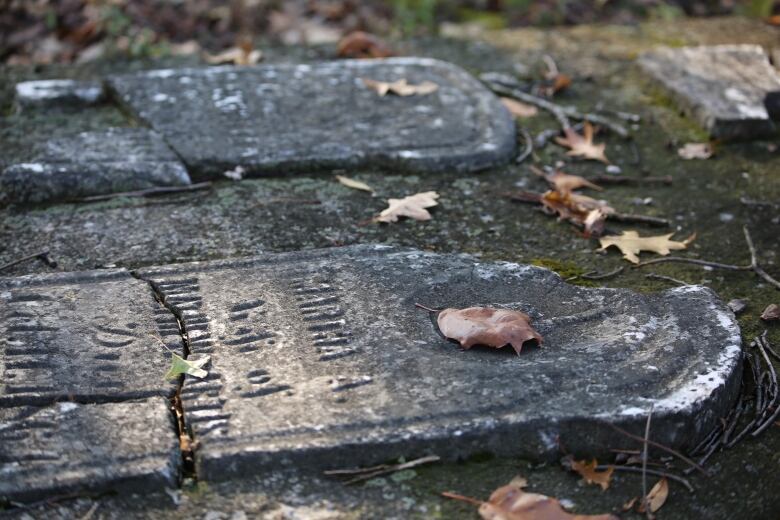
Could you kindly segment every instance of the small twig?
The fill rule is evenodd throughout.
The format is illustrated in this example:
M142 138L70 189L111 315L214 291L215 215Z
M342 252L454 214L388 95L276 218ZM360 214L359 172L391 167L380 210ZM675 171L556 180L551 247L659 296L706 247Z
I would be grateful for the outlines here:
M440 312L440 308L439 310L430 308L418 303L415 303L414 306L425 310L429 312Z
M393 465L379 466L371 468L359 469L337 470L332 470L324 472L327 475L358 475L344 482L345 485L348 485L367 480L383 475L413 468L425 464L439 461L440 457L436 455L431 455L407 462Z
M661 227L668 227L671 225L669 220L662 218L642 215L618 213L614 212L606 215L607 219L627 223L639 223Z
M608 175L596 175L598 176L588 179L598 184L659 184L670 185L674 182L671 176L655 177L632 177Z
M34 259L39 259L48 266L53 268L57 268L57 263L49 258L49 250L41 250L43 251L29 255L23 257L10 262L4 265L0 266L0 271L2 271L10 268L21 263Z
M441 493L442 496L448 498L465 502L475 505L480 506L484 503L483 501L470 497L458 494L451 492L446 491Z
M768 410L774 407L774 412L760 424L757 427L750 436L756 437L773 423L780 413L780 406L777 402L779 396L777 375L773 365L767 353L764 348L764 337L759 336L753 343L760 351L768 368L771 381L771 390L773 394L771 402L766 405L764 409Z
M772 277L758 265L756 250L749 231L746 225L742 227L751 256L751 267L755 273L769 283L780 289L780 282Z
M751 266L745 266L725 264L714 262L690 258L670 256L644 261L634 265L634 268L644 267L644 266L662 263L670 262L687 263L704 266L722 269L738 271L748 271L752 270Z
M594 274L597 272L590 272L568 278L567 277L567 281L579 278L589 280L600 280L612 277L618 275L624 271L624 265L611 271L601 274Z
M518 131L522 137L525 144L523 152L517 157L515 162L518 164L522 163L526 159L533 153L534 147L533 139L528 131L524 128L520 128Z
M684 286L691 285L690 283L674 278L668 276L660 275L653 273L651 273L644 276L649 279L654 279L671 282L680 285Z
M644 473L667 478L678 482L688 489L692 493L694 492L694 488L687 479L674 474L658 470L649 469L645 468ZM635 473L642 473L643 469L631 466L617 465L599 465L594 469L597 471L604 471L614 467L614 470Z
M200 190L210 187L212 183L209 181L183 186L169 186L150 188L141 190L122 192L91 196L75 199L74 202L93 202L107 200L120 197L141 197L173 193L186 192Z
M649 501L647 495L647 470L648 448L648 444L650 432L651 420L654 407L654 404L651 404L646 423L643 441L642 462L642 493L644 508L646 510L648 518L652 520L652 514L649 507Z
M662 450L674 456L700 471L704 476L709 476L709 473L702 467L690 458L667 446L656 441L649 439L648 438L647 443L652 446ZM633 434L611 423L605 423L615 430L627 437L640 442L645 442L645 438Z

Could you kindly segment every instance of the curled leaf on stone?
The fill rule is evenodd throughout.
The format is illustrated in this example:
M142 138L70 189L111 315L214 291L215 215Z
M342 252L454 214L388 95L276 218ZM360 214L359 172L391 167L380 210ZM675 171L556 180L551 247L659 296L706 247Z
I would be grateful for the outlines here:
M714 155L715 149L711 143L687 143L677 151L679 157L686 160L699 159L708 159Z
M580 194L567 191L550 190L541 195L540 201L545 212L558 215L560 220L568 220L583 227L583 231L586 237L595 236L600 236L604 228L604 222L609 215L615 212L614 208L610 207L605 201L599 200Z
M486 307L470 307L463 309L448 308L437 312L437 324L442 334L448 338L459 342L463 349L467 350L476 345L481 345L496 348L501 348L510 344L519 356L525 342L535 340L539 346L544 342L542 336L535 331L531 325L529 316L519 311ZM431 311L434 309L429 309L418 304L421 308Z
M402 97L416 95L425 95L433 93L439 88L437 84L430 81L424 81L418 85L409 84L405 78L400 79L392 82L387 82L379 81L367 78L361 78L362 82L368 87L376 91L380 96L384 96L390 93L395 94Z
M573 514L566 511L557 499L541 494L526 492L523 488L527 487L527 480L521 477L516 477L510 483L495 490L486 502L449 492L441 493L446 497L471 503L479 506L478 512L482 519L487 520L617 520L617 517L610 514L594 515L585 515Z
M251 42L242 42L241 44L214 55L205 53L204 58L207 63L217 65L225 64L244 65L253 65L262 60L263 56L262 51L252 48Z
M343 185L350 188L357 190L368 192L374 195L374 190L367 184L361 181L356 180L351 178L339 175L334 176L338 182Z
M397 221L399 217L406 217L422 221L426 221L432 218L430 212L425 209L438 205L439 194L434 191L429 191L416 194L399 199L388 198L388 207L373 219L378 222L392 223Z
M172 364L165 376L166 379L174 379L183 374L190 375L201 379L208 376L208 372L202 368L210 361L210 357L208 355L196 360L192 359L185 359L172 352Z
M760 318L765 321L775 321L780 320L780 305L776 304L769 304L762 313Z
M657 512L665 503L668 497L669 490L667 478L663 477L653 486L644 499L638 505L638 512L645 513L648 509L651 514Z
M538 113L537 107L506 97L500 97L501 102L510 113L510 114L516 118L528 118L536 116Z

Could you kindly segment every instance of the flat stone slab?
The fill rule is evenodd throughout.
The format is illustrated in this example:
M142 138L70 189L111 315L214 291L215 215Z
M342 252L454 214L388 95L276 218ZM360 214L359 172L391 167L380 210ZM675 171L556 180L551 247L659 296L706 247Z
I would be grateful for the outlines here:
M173 351L182 353L182 340L175 317L154 299L154 294L148 283L134 279L127 271L108 270L77 273L26 276L15 278L0 278L0 407L24 405L44 405L63 400L86 402L114 401L154 396L172 396L176 385L163 379L170 362L170 356L162 346L161 341Z
M19 107L45 107L53 105L86 106L95 105L105 100L105 91L101 81L80 81L64 79L52 79L21 82L15 85L15 101Z
M780 73L770 64L768 56L759 45L719 45L681 48L663 48L642 55L639 59L639 65L645 72L664 87L675 99L683 110L707 130L714 139L747 139L771 135L777 131L776 123L780 116L780 103L773 99L780 94ZM776 108L767 109L767 97L771 105L778 104Z
M18 203L32 203L74 199L97 195L146 189L163 186L182 186L190 184L190 178L184 166L156 132L143 128L110 128L103 131L81 133L72 137L49 140L44 144L34 161L8 166L0 178L0 195L10 201Z
M383 60L334 61L320 63L158 70L108 78L108 83L116 98L136 117L161 133L186 163L193 177L199 180L218 178L226 171L241 166L248 175L278 175L293 171L364 167L377 167L421 171L472 171L507 163L515 150L514 120L493 94L462 69L442 61L418 58L394 58ZM438 91L425 95L381 97L363 83L362 78L384 81L406 80L414 85L430 80L439 86Z
M213 356L207 379L186 379L181 394L186 421L199 445L197 456L200 478L215 479L286 465L321 467L350 466L433 452L449 459L485 451L543 458L555 455L560 443L573 453L595 453L626 442L604 423L610 422L641 432L650 406L654 405L654 439L674 447L691 447L725 414L738 394L741 370L740 334L734 316L710 289L693 285L644 296L627 290L578 288L545 269L508 263L481 263L467 256L441 255L374 245L263 256L240 261L192 263L144 270L138 275L150 280L185 324L192 353ZM428 313L414 306L415 301L436 308L488 305L528 312L545 341L542 348L527 347L518 357L511 348L461 350L458 345L441 337Z
M0 501L30 501L73 493L114 491L123 492L156 491L176 486L181 456L169 403L164 398L154 398L144 401L95 405L82 405L70 402L62 402L46 408L24 407L0 409Z

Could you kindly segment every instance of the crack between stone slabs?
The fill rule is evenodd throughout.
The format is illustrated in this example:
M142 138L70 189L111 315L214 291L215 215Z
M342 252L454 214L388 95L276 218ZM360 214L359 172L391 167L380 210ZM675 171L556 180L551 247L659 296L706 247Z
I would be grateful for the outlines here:
M170 399L172 413L180 448L182 463L182 479L190 479L197 480L195 460L195 450L196 444L193 437L186 427L185 414L182 403L181 396L185 378L183 374L178 379L175 393ZM190 352L188 333L184 321L174 308L165 302L164 296L155 283L151 280L142 277L136 271L130 270L130 276L149 285L156 301L173 315L177 322L183 349L182 356L184 360L188 359Z

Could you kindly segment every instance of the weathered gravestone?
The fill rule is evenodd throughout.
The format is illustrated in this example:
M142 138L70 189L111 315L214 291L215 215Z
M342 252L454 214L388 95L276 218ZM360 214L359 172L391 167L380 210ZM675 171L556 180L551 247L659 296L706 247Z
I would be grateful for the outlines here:
M777 131L777 122L780 118L780 73L770 65L768 56L759 45L719 45L681 48L662 48L642 55L639 60L640 67L671 94L684 110L717 139L747 139L770 135Z
M45 408L27 407L0 408L0 500L29 501L91 490L100 491L113 490L125 492L156 491L177 485L181 455L168 401L159 397L139 401L105 404L81 404L62 402Z
M157 133L145 128L112 128L102 131L81 133L71 137L50 140L44 144L33 161L9 166L4 170L0 179L0 195L10 201L19 203L64 200L113 193L146 189L163 186L182 186L190 184L190 178L183 164Z
M191 352L213 356L207 379L186 378L181 395L187 424L200 446L197 455L200 478L213 479L287 465L321 467L350 466L430 452L449 458L485 451L543 457L556 453L559 442L572 452L593 453L620 445L623 439L603 423L611 421L640 432L650 406L654 405L654 439L675 447L690 447L726 413L738 393L741 361L739 330L732 313L705 287L687 286L648 296L615 289L585 289L572 286L548 270L508 263L483 264L464 256L440 255L375 246L355 247L264 256L240 261L207 262L145 269L138 275L151 281L187 330ZM431 307L496 306L526 311L545 341L541 348L527 348L519 357L510 349L474 348L466 352L439 335L428 313L414 307L415 301Z
M161 344L181 355L183 343L176 318L156 301L149 283L137 280L124 270L113 270L0 279L0 476L0 499L25 500L83 489L150 489L175 483L180 452L168 400L175 391L176 385L163 379L170 357Z
M200 180L218 178L226 171L241 166L248 175L269 175L316 169L363 167L388 167L422 171L472 171L509 162L515 146L514 121L495 96L462 69L438 60L415 58L395 58L383 60L334 61L321 63L159 70L108 78L108 84L114 95L133 115L163 135L187 165L192 177ZM411 85L429 81L438 84L438 91L424 95L400 96L379 94L364 84L362 78L383 81L407 80Z

